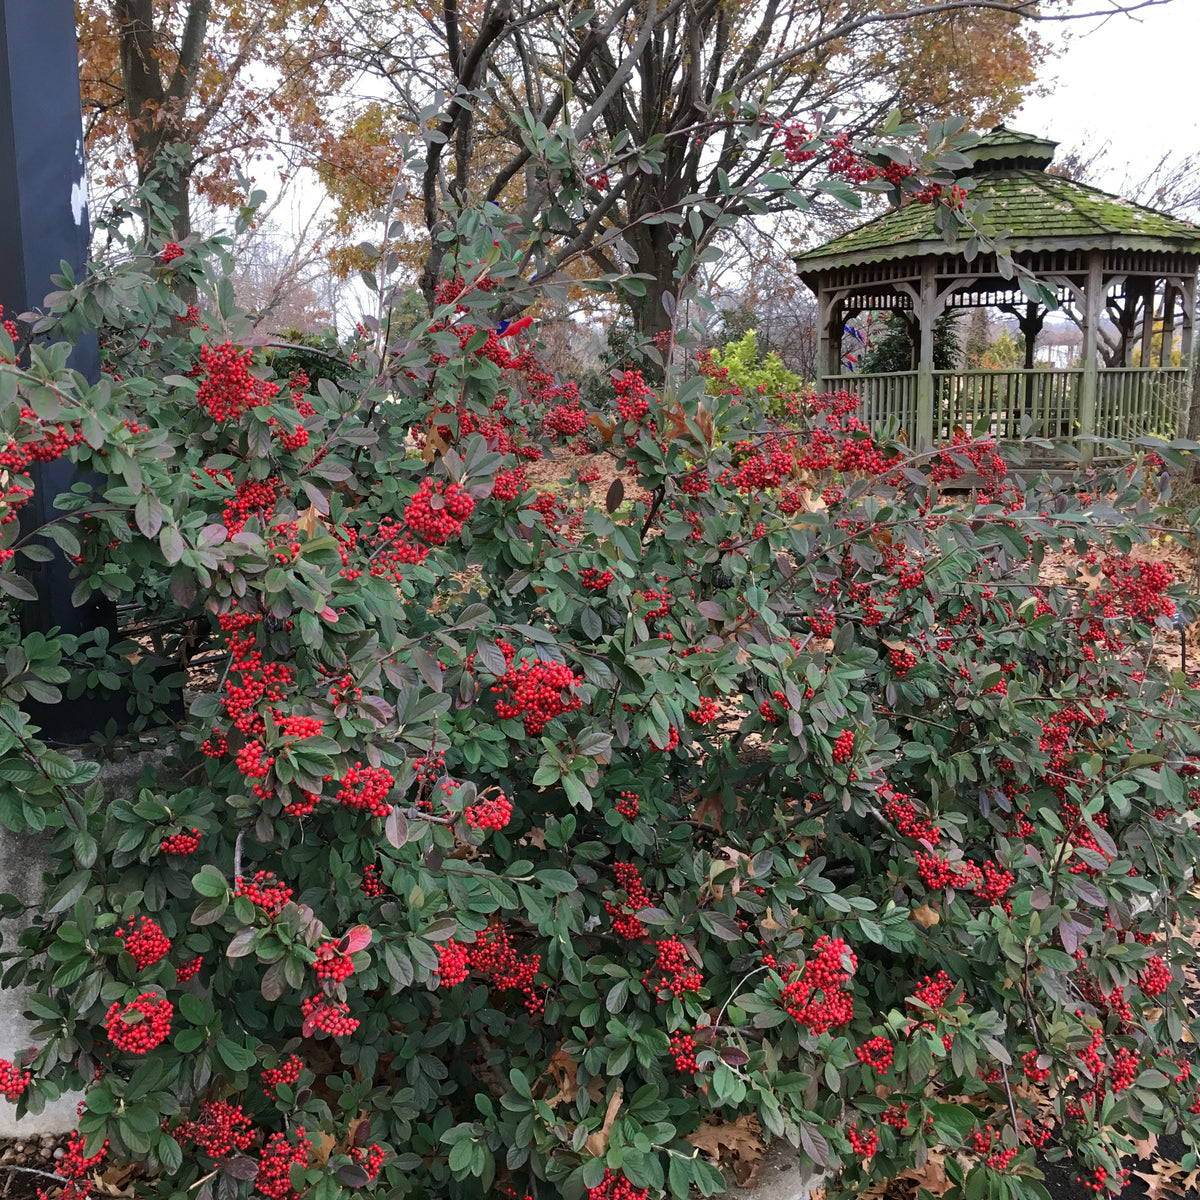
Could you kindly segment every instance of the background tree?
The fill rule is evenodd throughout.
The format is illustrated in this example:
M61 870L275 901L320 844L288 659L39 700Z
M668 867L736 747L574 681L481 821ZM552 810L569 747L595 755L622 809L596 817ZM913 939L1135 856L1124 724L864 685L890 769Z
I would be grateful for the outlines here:
M327 13L321 0L78 0L77 11L86 142L94 194L126 190L132 181L140 186L153 176L161 176L160 195L175 211L174 236L184 238L191 230L192 204L198 196L224 208L239 204L245 191L238 174L250 174L257 156L271 152L275 178L285 178L329 140L336 110L320 100L347 88L355 72L326 38Z
M963 346L964 366L968 369L979 369L990 340L988 309L980 307L972 310L968 321Z
M844 129L851 136L868 131L895 105L919 119L942 114L948 102L979 124L1011 113L1033 81L1044 50L1032 25L1014 15L1035 13L1023 3L1002 14L965 0L926 6L909 0L769 3L759 7L610 0L604 6L522 9L502 4L397 11L391 4L334 6L340 44L390 84L394 128L419 124L432 142L421 186L425 223L436 237L424 268L422 288L430 298L442 267L447 216L470 194L498 202L526 222L520 265L543 280L583 257L604 273L636 271L648 277L630 300L638 333L650 336L671 324L662 296L673 289L677 259L686 278L722 228L721 217L781 211L783 186L750 203L727 198L765 170L779 138L747 136L764 121L786 127L800 116L837 108L854 114ZM898 76L892 55L905 52L924 29L928 67ZM819 154L796 161L793 181L826 164ZM357 189L342 199L359 206L365 199ZM911 26L901 37L880 30ZM963 54L960 32L974 51Z
M915 368L915 353L909 328L902 314L892 313L885 318L881 331L874 336L860 359L858 370L864 373L886 373L911 370ZM961 358L958 324L961 314L960 310L947 310L935 323L933 341L933 364L935 370L950 370L957 367Z

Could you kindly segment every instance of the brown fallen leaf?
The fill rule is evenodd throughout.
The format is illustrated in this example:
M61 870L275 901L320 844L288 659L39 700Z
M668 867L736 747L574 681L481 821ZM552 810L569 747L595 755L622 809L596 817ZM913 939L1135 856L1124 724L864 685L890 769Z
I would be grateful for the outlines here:
M619 1084L609 1099L602 1127L587 1138L584 1145L586 1152L593 1157L599 1157L607 1153L611 1129L615 1121L623 1099L623 1085Z
M602 441L606 444L611 443L615 428L615 422L612 423L606 422L597 414L593 413L590 418L591 422L601 434Z
M700 802L693 810L693 818L699 826L704 826L706 819L711 817L714 831L719 834L723 833L723 805L720 797L715 795L702 798Z
M546 1102L552 1109L560 1102L570 1103L575 1100L579 1090L577 1079L578 1064L561 1047L554 1052L547 1071L553 1079L555 1089L554 1093L546 1098Z
M1158 1143L1158 1135L1152 1132L1144 1139L1136 1140L1133 1143L1138 1159L1150 1160L1153 1156Z
M950 1188L951 1182L944 1168L945 1155L938 1152L931 1152L926 1162L920 1167L906 1169L897 1176L897 1180L908 1181L936 1196L944 1195Z
M756 1164L766 1149L761 1137L761 1129L756 1119L748 1114L744 1114L732 1122L705 1119L696 1131L686 1136L686 1140L714 1159L728 1161L739 1159L747 1163Z
M1133 1175L1141 1179L1146 1185L1148 1200L1171 1200L1175 1197L1182 1197L1188 1194L1182 1175L1169 1174L1162 1169L1171 1165L1158 1163L1151 1172L1132 1171Z
M326 1164L337 1145L337 1139L331 1134L327 1132L321 1132L310 1153L310 1165L322 1166Z
M426 463L432 464L438 453L444 453L449 447L433 425L433 420L439 413L433 413L430 419L430 427L426 433L425 446L422 452L422 458Z
M928 905L923 904L910 912L909 919L927 929L940 923L940 914L934 909Z
M297 523L298 529L304 532L306 538L311 539L315 536L315 532L320 520L320 513L313 503L300 513Z

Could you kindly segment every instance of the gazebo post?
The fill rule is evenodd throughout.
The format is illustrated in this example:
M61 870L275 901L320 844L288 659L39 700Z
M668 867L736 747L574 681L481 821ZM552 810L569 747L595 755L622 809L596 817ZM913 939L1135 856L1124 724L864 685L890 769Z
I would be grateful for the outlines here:
M1148 280L1145 286L1145 296L1143 304L1140 361L1140 368L1149 368L1151 364L1153 335L1155 312L1156 280Z
M1184 280L1181 298L1181 325L1180 329L1181 345L1181 364L1186 367L1192 367L1193 328L1195 320L1197 281L1193 276Z
M1162 318L1162 338L1158 365L1160 369L1167 369L1172 367L1176 298L1176 285L1171 281L1167 281L1165 285ZM1181 364L1185 365L1181 357Z
M920 298L915 313L919 325L920 333L918 361L916 423L917 447L925 450L934 444L934 329L937 294L935 261L928 259L921 266Z
M819 320L818 343L816 363L818 378L816 382L819 391L823 387L822 378L841 374L841 302L830 294L831 290L822 288L818 298L818 316ZM835 322L839 327L837 335L833 333Z
M1080 390L1080 433L1085 436L1094 435L1096 431L1099 372L1099 356L1098 329L1104 303L1103 252L1094 250L1088 253L1081 355L1083 372ZM1081 457L1084 465L1089 465L1094 456L1094 443L1084 440L1081 444Z

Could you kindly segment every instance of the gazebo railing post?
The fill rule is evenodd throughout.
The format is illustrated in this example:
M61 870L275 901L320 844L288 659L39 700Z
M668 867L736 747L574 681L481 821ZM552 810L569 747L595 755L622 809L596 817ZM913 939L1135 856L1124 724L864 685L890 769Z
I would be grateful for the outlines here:
M920 331L920 340L918 362L916 428L918 449L926 449L934 444L934 395L935 383L933 354L935 311L937 298L936 263L930 258L922 263L920 297L916 313Z
M1097 431L1099 372L1099 354L1098 329L1103 306L1104 283L1103 278L1103 251L1089 251L1083 329L1083 343L1081 352L1083 373L1080 384L1079 411L1080 435L1095 436ZM1080 446L1083 465L1090 464L1094 456L1095 444L1084 440Z

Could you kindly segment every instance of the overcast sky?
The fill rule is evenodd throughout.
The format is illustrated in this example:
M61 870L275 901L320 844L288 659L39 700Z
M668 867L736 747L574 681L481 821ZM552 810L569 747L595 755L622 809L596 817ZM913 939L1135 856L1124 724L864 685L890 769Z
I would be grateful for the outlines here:
M1090 149L1109 142L1108 171L1088 181L1107 189L1116 189L1126 174L1136 178L1152 167L1166 150L1182 156L1200 149L1200 89L1197 85L1200 44L1200 0L1172 0L1167 4L1126 16L1064 23L1062 35L1051 35L1065 43L1065 53L1047 63L1042 76L1049 86L1048 95L1029 100L1011 123L1023 131L1051 137L1062 143L1062 152L1078 145ZM1101 9L1113 0L1075 0L1079 8Z

